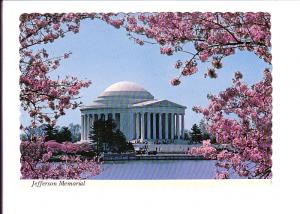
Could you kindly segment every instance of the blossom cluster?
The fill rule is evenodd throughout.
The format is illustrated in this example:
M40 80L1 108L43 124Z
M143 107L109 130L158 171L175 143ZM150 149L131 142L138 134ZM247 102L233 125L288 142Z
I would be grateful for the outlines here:
M47 149L47 151L56 152L62 152L70 154L75 154L81 152L91 152L92 150L91 146L89 146L89 144L84 143L80 144L76 144L69 142L58 143L58 142L52 140L50 141L45 142L45 146Z
M151 40L160 45L160 50L161 54L172 55L176 52L183 52L191 55L190 62L194 60L202 62L207 62L211 59L212 68L209 68L205 75L213 78L217 77L215 69L222 68L221 60L225 57L235 54L237 50L253 52L266 62L271 63L271 55L270 51L271 45L270 40L271 36L270 29L270 14L261 12L255 13L250 12L244 13L240 12L232 13L229 12L223 13L218 12L214 13L206 12L208 13L194 12L192 13L170 12L164 13L149 13L127 14L106 14L105 19L107 23L115 26L114 22L118 22L117 28L121 26L125 28L131 38L136 38L144 44L147 39L151 41L147 43L152 43ZM187 62L181 69L180 75L190 75L198 71L197 66L192 66ZM194 53L183 49L189 42L194 48Z
M271 158L272 152L272 137L271 139L272 131L272 88L271 84L272 80L271 73L267 68L264 72L264 79L261 81L249 87L241 81L241 73L237 72L233 81L234 85L222 92L217 96L209 96L210 102L207 108L194 107L193 110L203 115L207 123L209 130L216 138L218 145L227 148L219 150L214 153L218 161L217 166L228 170L232 169L240 176L244 176L250 178L271 178L272 174L271 172L272 162ZM212 156L212 150L206 145L210 144L205 144L198 149L191 150L192 154L197 155L205 155ZM226 178L229 176L222 176Z
M79 90L89 86L92 82L79 80L75 77L67 76L64 78L59 77L55 79L49 75L59 68L61 60L69 58L70 52L65 53L60 56L50 57L46 49L35 47L36 46L53 42L58 39L64 37L67 32L79 33L79 23L81 19L89 17L91 15L83 14L74 14L70 13L66 14L43 14L33 13L31 14L22 14L20 17L20 34L19 38L21 46L19 50L20 54L20 69L21 73L20 78L20 96L21 106L24 111L28 113L31 119L31 127L36 127L38 123L47 123L54 126L58 118L65 114L65 109L75 109L82 103L77 101L79 97Z
M211 144L210 140L204 140L203 143L204 144L200 147L194 147L188 152L192 155L202 155L204 158L209 159L215 159L216 157L217 151Z
M99 174L101 170L98 162L94 159L86 159L84 160L76 153L81 152L88 152L92 151L91 147L87 144L74 144L67 142L61 144L54 141L42 142L31 142L23 141L20 146L21 156L21 178L24 179L83 179ZM57 157L58 161L57 162L49 160L54 157L54 155L62 152L63 155Z

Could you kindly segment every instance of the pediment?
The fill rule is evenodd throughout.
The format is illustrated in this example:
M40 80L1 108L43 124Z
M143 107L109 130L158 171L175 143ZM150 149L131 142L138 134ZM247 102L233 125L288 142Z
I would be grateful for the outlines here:
M168 100L150 100L152 101L147 101L139 103L133 105L133 107L151 107L149 106L154 107L173 107L182 108L186 108L185 106L177 104L177 103L172 102Z

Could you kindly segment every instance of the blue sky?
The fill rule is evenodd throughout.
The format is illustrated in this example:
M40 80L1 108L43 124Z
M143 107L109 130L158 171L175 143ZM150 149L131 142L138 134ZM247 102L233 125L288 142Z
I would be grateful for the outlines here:
M185 120L185 128L190 129L193 124L200 121L201 115L195 113L190 109L195 105L205 106L208 104L207 95L209 93L215 94L231 86L232 78L235 71L242 71L245 83L252 84L262 79L262 73L263 69L270 66L256 56L255 54L247 52L241 52L223 59L223 68L218 71L218 79L204 78L203 75L209 65L204 63L199 66L199 72L189 77L183 78L180 85L175 87L170 85L170 80L174 77L178 75L178 71L174 67L175 62L179 59L183 60L188 58L189 56L185 54L176 54L172 56L160 55L159 45L153 45L147 44L143 46L136 45L133 41L128 39L126 32L122 29L116 29L99 20L87 20L81 22L80 32L77 34L68 34L63 38L57 40L46 47L50 56L57 56L69 51L73 53L69 59L62 61L60 68L51 75L58 76L70 75L75 76L81 79L91 80L92 84L89 88L81 90L80 96L83 104L89 104L99 96L103 90L115 82L127 80L141 84L147 90L157 99L166 99L187 106ZM80 110L67 110L64 117L59 118L57 125L67 125L71 123L76 123L80 124ZM22 123L28 124L29 119L23 112L21 117Z

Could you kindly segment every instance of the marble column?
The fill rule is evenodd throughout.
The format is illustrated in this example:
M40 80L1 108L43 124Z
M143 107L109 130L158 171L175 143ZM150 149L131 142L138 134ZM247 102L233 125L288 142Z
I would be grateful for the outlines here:
M85 140L84 139L84 115L81 115L81 141Z
M89 134L91 129L91 116L89 113L88 118L88 133L87 134L88 136L87 136L89 140Z
M88 115L85 115L85 126L84 124L85 128L85 140L87 140L88 124Z
M124 127L123 126L124 124L122 122L122 118L123 120L122 116L123 116L120 111L119 115L119 119L118 123L119 125L119 129L122 131ZM129 127L133 126L132 125L131 121L132 122L130 119L128 126ZM128 131L131 132L130 128L128 128Z
M116 113L114 114L115 118L114 120L115 122L117 127L116 128L120 130L121 130L120 127L120 120L118 119L120 119L119 115L121 114ZM129 121L128 122L129 124Z
M170 135L170 139L173 140L174 138L174 121L173 117L174 119L174 114L172 113L170 113L170 131L169 129Z
M88 140L89 126L89 114L87 114L86 117L86 140Z
M168 129L168 113L165 113L165 139L168 139L169 138Z
M140 114L138 113L136 113L136 139L139 139L140 133Z
M93 126L94 126L95 116L93 113L92 116L91 127L91 131Z
M154 113L152 114L153 122L153 140L156 140L156 113Z
M141 140L142 142L145 138L145 122L144 117L145 119L145 113L141 113Z
M130 119L129 124L129 128L128 126L129 132L129 136L128 140L131 140L135 138L134 134L135 130L135 122L134 113L129 113L129 121ZM120 114L120 126L121 124L121 112Z
M151 123L150 119L150 115L152 115L148 112L146 113L147 117L147 134L146 139L148 139L148 141L151 137L151 133L149 132L151 132L150 125L150 121Z
M159 138L161 141L162 137L162 115L163 114L159 113Z
M133 113L133 139L134 139L138 138L136 136L136 113Z
M181 117L181 138L184 139L184 114L182 114Z
M171 123L172 129L172 138L174 141L175 137L175 115L173 112L172 117L172 125Z
M94 117L90 114L89 113L88 127L88 140L90 140L90 135L91 129L93 118Z
M179 114L176 114L176 138L179 139Z
M85 115L83 115L83 123L82 130L83 140L85 140Z

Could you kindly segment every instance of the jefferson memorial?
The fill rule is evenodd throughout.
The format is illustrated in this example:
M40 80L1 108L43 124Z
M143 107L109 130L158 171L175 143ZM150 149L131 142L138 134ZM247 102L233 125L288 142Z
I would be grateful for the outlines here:
M182 105L166 100L162 100L154 99L154 96L140 85L132 82L122 81L114 84L105 89L105 91L90 105L85 106L80 109L81 113L81 124L82 130L81 137L81 141L89 141L89 133L94 120L102 119L105 120L109 118L113 119L117 125L117 128L124 133L128 141L135 142L141 142L146 141L150 142L166 140L171 141L178 139L183 139L184 133L184 117L186 107Z

